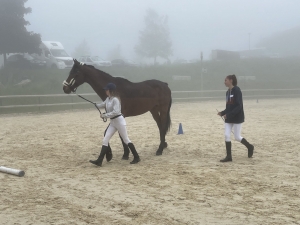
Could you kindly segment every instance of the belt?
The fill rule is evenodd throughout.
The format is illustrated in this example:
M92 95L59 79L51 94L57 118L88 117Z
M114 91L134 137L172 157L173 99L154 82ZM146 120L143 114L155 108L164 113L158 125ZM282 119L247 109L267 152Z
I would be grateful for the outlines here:
M123 114L119 114L121 115L118 115L114 117L113 117L109 119L114 119L118 117L123 116Z

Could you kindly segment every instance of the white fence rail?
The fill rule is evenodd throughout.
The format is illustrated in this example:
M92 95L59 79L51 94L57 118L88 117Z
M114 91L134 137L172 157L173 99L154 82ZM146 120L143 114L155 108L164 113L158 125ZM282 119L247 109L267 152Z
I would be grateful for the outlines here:
M0 96L0 113L22 112L24 108L26 112L38 111L42 111L44 107L46 111L50 111L54 110L76 108L86 108L85 104L91 104L83 100L74 94L52 94L50 95L16 95ZM243 98L253 98L257 99L266 98L279 98L300 97L300 89L250 89L246 90L243 90ZM225 98L225 90L205 90L203 91L172 91L172 97L174 101L196 101L212 99L220 99ZM86 93L80 95L84 96L90 100L95 102L99 102L102 100L94 93Z

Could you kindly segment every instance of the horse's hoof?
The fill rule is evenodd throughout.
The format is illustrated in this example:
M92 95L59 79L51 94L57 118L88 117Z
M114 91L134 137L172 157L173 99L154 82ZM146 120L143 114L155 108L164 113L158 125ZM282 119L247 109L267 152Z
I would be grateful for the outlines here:
M129 163L132 164L138 164L136 163L140 162L140 158L133 158L135 159L131 162Z
M129 158L129 156L124 156L123 154L122 160L128 160Z
M168 146L167 142L164 143L164 148L167 148Z
M101 166L100 167L102 166L102 162L100 162L96 160L89 160L89 162L97 166Z
M158 150L157 150L156 154L157 156L162 155L162 151Z

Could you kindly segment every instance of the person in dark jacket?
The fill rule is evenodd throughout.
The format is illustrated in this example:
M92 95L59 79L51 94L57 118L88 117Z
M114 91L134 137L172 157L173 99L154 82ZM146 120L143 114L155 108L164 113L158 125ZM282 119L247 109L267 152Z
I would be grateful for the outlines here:
M223 112L218 112L218 115L223 117L225 120L225 140L226 150L227 156L219 162L225 162L232 161L231 148L231 132L233 127L235 140L240 142L247 147L248 151L248 157L251 158L254 150L254 146L249 143L246 139L241 136L242 123L244 122L244 115L243 104L242 93L240 89L237 85L237 79L235 75L228 75L225 79L224 85L229 88L226 93L226 108Z

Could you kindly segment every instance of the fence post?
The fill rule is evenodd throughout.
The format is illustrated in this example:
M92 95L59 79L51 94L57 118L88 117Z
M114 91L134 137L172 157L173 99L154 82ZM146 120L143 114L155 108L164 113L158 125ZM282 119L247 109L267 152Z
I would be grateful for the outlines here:
M38 98L39 110L39 114L40 112L40 95Z

